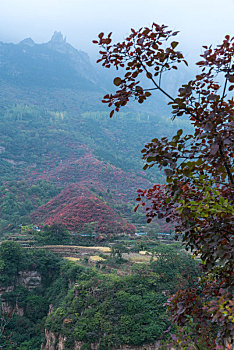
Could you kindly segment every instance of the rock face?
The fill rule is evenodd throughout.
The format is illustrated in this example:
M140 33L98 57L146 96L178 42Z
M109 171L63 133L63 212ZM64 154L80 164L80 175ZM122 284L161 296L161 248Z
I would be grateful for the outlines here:
M50 41L50 42L55 43L62 43L64 42L65 44L66 40L66 37L63 37L62 33L60 32L55 31Z
M65 346L66 338L60 334L57 338L53 332L46 330L45 329L46 344L41 346L41 350L66 350ZM160 342L155 342L157 343L141 346L136 346L122 345L121 347L114 349L117 350L159 350ZM84 343L77 341L75 341L74 348L74 350L82 350L82 346ZM91 349L92 350L97 350L99 349L98 344L94 343L90 345Z
M17 285L21 285L28 289L30 291L37 287L41 285L41 276L39 272L37 271L19 271L16 281L15 285L8 286L4 286L0 285L0 289L1 309L2 313L11 314L16 314L20 316L24 316L24 311L23 309L19 307L17 303L13 306L8 303L8 301L6 301L2 295L13 291Z
M3 300L2 299L1 306L1 312L4 314L13 315L13 314L21 316L24 316L24 312L23 308L20 308L17 302L15 305L15 306L10 305L9 303Z
M39 286L40 286L41 282L41 275L36 271L20 271L19 274L18 280L18 284L22 285L28 289L30 291Z
M57 346L55 345L56 341L56 336L51 332L46 329L45 330L46 344L44 347L42 344L41 349L42 350L55 350Z
M14 290L14 286L6 286L8 287L2 286L0 284L0 298L4 292L5 293L12 292Z
M21 285L28 289L30 291L37 287L41 285L41 276L39 272L37 271L19 271L16 280L15 286L12 285L8 286L6 286L0 285L0 298L4 292L5 293L12 292L16 286Z
M0 154L4 153L6 148L4 146L0 146Z

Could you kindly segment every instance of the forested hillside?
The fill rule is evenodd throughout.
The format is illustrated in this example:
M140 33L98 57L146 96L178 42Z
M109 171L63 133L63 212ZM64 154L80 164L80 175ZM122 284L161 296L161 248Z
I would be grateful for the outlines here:
M142 171L143 164L140 151L149 139L162 134L172 135L174 130L185 123L181 121L174 122L164 115L165 109L152 112L152 106L148 105L138 111L130 106L125 113L120 113L117 118L109 119L107 110L101 103L101 97L105 91L105 74L92 67L87 54L72 47L60 33L55 32L50 41L44 44L36 44L30 37L17 44L8 44L0 43L0 58L1 62L0 79L0 182L1 189L0 202L0 233L20 230L20 225L61 223L71 230L81 232L84 224L92 222L98 223L96 233L127 232L137 230L131 225L137 223L146 224L142 215L133 213L138 188L148 188L151 182L163 182L164 174L155 169L147 172ZM171 231L171 226L161 223L158 227L159 231Z
M27 250L12 242L3 242L0 246L0 295L1 299L0 308L0 346L7 350L17 349L26 350L53 349L57 349L58 344L68 350L74 350L78 345L85 349L98 349L103 350L118 349L122 346L142 346L146 344L157 344L167 338L167 330L170 324L164 305L169 294L175 291L178 287L178 279L182 285L192 286L195 278L198 274L196 263L176 247L168 247L156 245L155 251L158 255L158 259L148 264L127 264L127 273L122 266L125 259L110 257L106 267L112 264L118 269L112 272L98 263L92 267L88 265L85 259L78 264L61 258L49 252L33 249Z
M217 6L201 0L186 6L184 1L106 1L26 0L18 1L0 0L0 350L234 350L233 255L233 192L234 49L233 22L234 1L224 0Z
M56 349L60 346L66 349L98 349L106 350L132 346L142 350L145 343L157 349L160 342L167 341L167 331L170 325L164 304L170 294L178 288L178 279L181 285L194 285L193 277L199 273L196 264L181 248L180 244L173 243L173 235L167 238L167 245L160 242L155 233L173 233L173 225L165 221L157 220L154 224L146 225L145 210L134 212L138 188L146 189L154 183L164 183L164 174L157 169L144 172L140 151L149 139L164 134L172 136L176 128L183 126L189 128L183 121L172 122L160 108L155 112L150 104L140 110L130 107L116 118L109 119L108 113L100 101L105 89L102 85L104 81L91 65L86 54L75 49L67 43L60 33L56 33L47 44L36 44L29 38L18 44L0 44L0 61L3 68L0 72L0 295L0 347L23 350Z
M69 190L66 186L74 185L74 188L84 188L88 198L95 198L99 201L115 210L116 205L120 210L123 203L123 213L126 202L133 209L136 196L136 190L140 187L147 188L151 181L162 182L164 176L157 171L141 172L143 164L139 150L143 147L146 140L152 138L155 133L159 136L166 131L168 135L173 133L174 126L170 119L164 120L149 113L136 114L129 112L121 114L118 119L108 120L107 113L101 112L91 112L72 114L65 111L57 112L34 106L24 105L15 105L1 110L0 119L0 130L1 142L0 146L1 200L1 226L4 231L9 224L16 226L22 224L52 222L49 208L51 204L46 207L46 218L40 213L44 210L39 208L61 192L60 201L62 197L63 205L70 203L66 194ZM85 218L82 213L81 222L97 221L95 217ZM57 213L63 223L65 222L57 202ZM76 195L76 206L84 200ZM79 228L70 221L69 228ZM79 215L74 206L73 211L75 216ZM94 205L91 200L90 209ZM129 221L132 221L130 213Z

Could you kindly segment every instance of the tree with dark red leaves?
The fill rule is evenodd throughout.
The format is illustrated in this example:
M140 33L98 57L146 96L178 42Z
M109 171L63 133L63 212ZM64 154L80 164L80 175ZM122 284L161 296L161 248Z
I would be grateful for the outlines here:
M149 223L154 217L163 218L168 222L173 222L177 234L181 236L187 250L200 257L204 274L202 279L194 289L182 290L168 300L168 307L172 319L180 328L180 334L174 337L176 347L180 349L231 349L230 343L233 317L233 306L231 302L232 266L233 189L233 130L234 102L231 96L234 86L234 64L233 60L234 40L228 34L217 48L203 46L204 51L199 62L200 74L180 88L177 96L173 97L163 89L161 83L164 72L177 69L179 64L188 64L183 55L177 48L179 43L173 39L179 33L171 31L166 26L153 23L152 27L135 30L121 43L112 44L111 33L106 37L101 32L95 42L101 47L101 58L97 61L107 68L113 66L117 69L122 68L123 76L119 76L114 79L114 84L117 88L116 93L105 95L102 102L114 107L110 113L110 117L133 98L142 104L154 91L166 95L172 108L172 119L183 116L189 118L193 128L193 133L184 135L181 128L171 140L166 137L156 138L149 142L142 151L146 169L156 165L163 169L166 177L166 185L157 185L147 190L138 190L138 202L146 207L146 213ZM145 75L148 79L149 85L146 89L141 82Z

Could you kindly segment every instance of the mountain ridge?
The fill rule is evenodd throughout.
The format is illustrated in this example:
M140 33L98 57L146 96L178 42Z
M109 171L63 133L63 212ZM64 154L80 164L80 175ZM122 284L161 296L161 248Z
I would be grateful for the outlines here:
M145 223L145 217L133 212L137 188L149 188L153 182L163 182L163 176L156 167L146 173L142 172L143 162L140 158L140 151L146 142L156 136L160 138L162 128L169 137L173 134L173 128L169 119L162 119L159 105L156 113L146 109L131 109L131 106L110 120L105 105L101 104L101 97L104 91L101 87L105 76L100 80L89 60L87 54L72 47L60 32L55 32L47 43L37 44L29 37L16 44L0 44L0 182L2 194L0 198L0 232L6 231L11 223L15 229L21 224L29 224L38 213L38 219L34 223L52 223L51 217L40 218L41 207L46 206L52 200L56 203L59 193L65 193L68 186L81 186L85 188L92 207L94 196L102 208L131 223ZM58 219L60 214L65 224L65 214L61 207L54 218ZM74 209L81 199L79 195L74 195ZM96 221L93 214L85 223ZM63 196L64 206L68 204L67 195ZM66 226L73 227L66 222ZM77 211L75 215L80 215Z
M38 44L34 42L32 38L26 38L17 44L0 42L0 80L24 86L33 86L56 87L79 89L100 90L101 79L91 63L88 54L75 48L69 44L60 32L55 32L47 43L42 43Z

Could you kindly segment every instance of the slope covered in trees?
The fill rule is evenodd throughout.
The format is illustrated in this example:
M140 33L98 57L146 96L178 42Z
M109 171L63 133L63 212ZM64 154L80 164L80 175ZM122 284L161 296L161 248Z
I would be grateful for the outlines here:
M118 207L118 215L126 216L126 204L129 204L127 219L132 223L133 212L131 213L137 195L136 191L139 186L147 188L152 180L163 182L163 177L157 170L147 174L141 170L143 164L140 158L139 150L144 144L147 138L153 136L152 123L159 134L164 130L169 134L173 133L173 126L169 118L166 123L161 123L161 119L145 113L138 114L137 118L129 112L122 115L120 120L112 120L109 124L106 113L100 112L89 112L73 115L65 111L61 112L50 111L39 107L24 105L17 105L1 110L0 116L0 157L1 209L0 220L2 231L8 230L8 225L16 226L22 224L29 224L36 215L29 217L33 212L50 200L69 185L79 184L99 198L103 207L108 206L110 212ZM68 204L64 195L64 205ZM49 220L49 212L46 219ZM86 220L84 216L80 220Z
M23 71L9 59L5 61L7 75L1 77L1 92L3 96L0 117L1 212L0 216L2 233L11 228L18 230L21 223L49 224L41 235L41 242L57 243L61 236L65 241L72 236L63 228L56 238L56 231L61 223L72 231L89 231L89 224L100 233L132 233L135 229L130 223L143 217L135 213L126 216L133 208L137 186L144 187L138 193L138 200L146 210L149 222L154 217L166 219L167 223L174 222L178 233L182 232L184 241L201 256L206 276L195 283L190 276L197 276L197 270L192 259L183 252L160 246L158 251L149 252L148 266L136 266L128 277L120 268L115 274L104 274L84 266L86 261L81 261L80 266L66 263L43 252L24 251L8 242L0 245L1 288L10 287L3 296L8 308L10 319L2 315L4 335L1 346L12 347L12 343L21 350L40 347L45 318L50 301L54 304L46 321L46 327L56 342L62 339L67 349L74 348L75 342L81 342L84 349L90 349L95 342L103 350L126 344L136 346L152 342L163 336L169 325L163 304L171 293L178 292L168 301L172 316L180 328L174 337L176 347L221 348L229 334L230 304L228 299L231 267L229 242L231 209L227 183L232 183L229 120L234 100L225 100L225 88L234 79L229 65L231 53L229 36L218 51L208 50L199 65L210 67L211 71L202 74L181 89L178 98L173 99L160 87L161 72L184 59L180 51L174 51L178 43L172 40L168 49L160 48L163 40L177 34L155 24L152 29L146 28L133 32L125 44L117 45L111 53L110 36L99 35L99 43L108 51L101 57L107 67L112 63L118 65L129 53L128 71L123 78L117 77L113 82L119 89L115 95L105 95L104 99L118 111L133 96L142 104L151 94L138 85L138 75L144 72L156 89L165 93L172 100L173 116L190 115L190 121L179 120L173 123L168 119L151 113L149 108L135 115L130 108L117 119L105 122L106 115L92 101L100 92L93 91L93 82L82 76L85 92L71 82L75 67L65 52L55 53L64 49L76 54L62 39L40 47L28 40L17 47L21 63L28 59L34 68L42 53L55 64L48 73L50 84L44 88L47 76L35 76L35 85L31 88L28 73L33 74L35 69ZM25 271L41 278L40 288L21 288L20 283ZM226 82L222 97L216 93L221 87L213 82L212 67L217 72L225 73ZM143 156L150 171L145 174L138 170L142 163L139 157L139 151L148 139L154 138L143 150ZM67 64L66 69L60 72L65 86L57 85L53 70ZM5 47L1 44L5 57L13 58L15 47ZM111 259L122 252L114 245ZM149 70L155 65L154 77L159 77L159 86ZM11 68L17 71L17 79L13 81ZM156 165L165 170L165 178L156 167L151 165ZM195 133L191 132L190 122L195 125ZM147 190L153 182L161 183ZM46 65L43 60L39 71ZM22 328L29 330L22 335ZM174 136L174 128L180 129ZM167 185L161 185L166 177ZM40 108L32 105L39 102ZM51 57L51 44L54 48ZM45 271L46 264L51 268ZM100 262L95 268L101 268Z
M88 266L85 260L78 265L72 262L66 261L51 253L33 249L27 250L12 242L4 242L0 247L0 294L1 298L0 311L0 346L7 350L24 350L55 349L60 341L66 350L73 350L76 341L85 349L91 349L91 345L98 345L99 350L117 349L123 346L138 346L166 339L166 331L170 325L164 304L169 293L177 289L179 280L181 284L190 286L198 272L196 264L191 257L172 247L157 245L158 259L150 264L136 264L128 267L128 275L118 275L109 272ZM54 339L49 346L50 336Z
M140 111L134 110L134 105L121 115L119 119L107 120L107 112L101 102L101 97L105 90L106 77L103 71L101 75L91 64L87 55L71 46L60 33L55 33L49 43L37 44L29 37L18 44L8 44L0 43L0 55L3 69L0 74L0 183L1 187L0 208L0 222L1 232L8 231L14 227L17 231L19 225L32 224L32 219L40 212L39 207L45 204L69 185L79 184L98 197L103 208L107 206L109 213L114 209L115 215L125 218L131 223L134 218L143 222L143 218L137 214L131 213L136 195L136 191L139 186L147 188L152 180L162 182L164 177L157 169L147 174L141 171L143 164L140 158L140 150L148 139L155 134L154 129L160 136L164 129L171 136L175 127L170 119L162 119L163 110L158 109L157 116L152 107L148 106ZM81 221L86 220L82 216Z
M39 208L31 214L32 222L38 225L42 223L48 225L52 225L54 222L62 224L70 230L74 232L82 233L85 224L90 223L95 223L95 230L92 232L100 235L105 234L114 234L119 233L134 234L135 230L134 226L129 224L126 220L122 219L113 209L96 196L90 191L80 185L75 185L75 184L66 187L62 192L47 203Z

